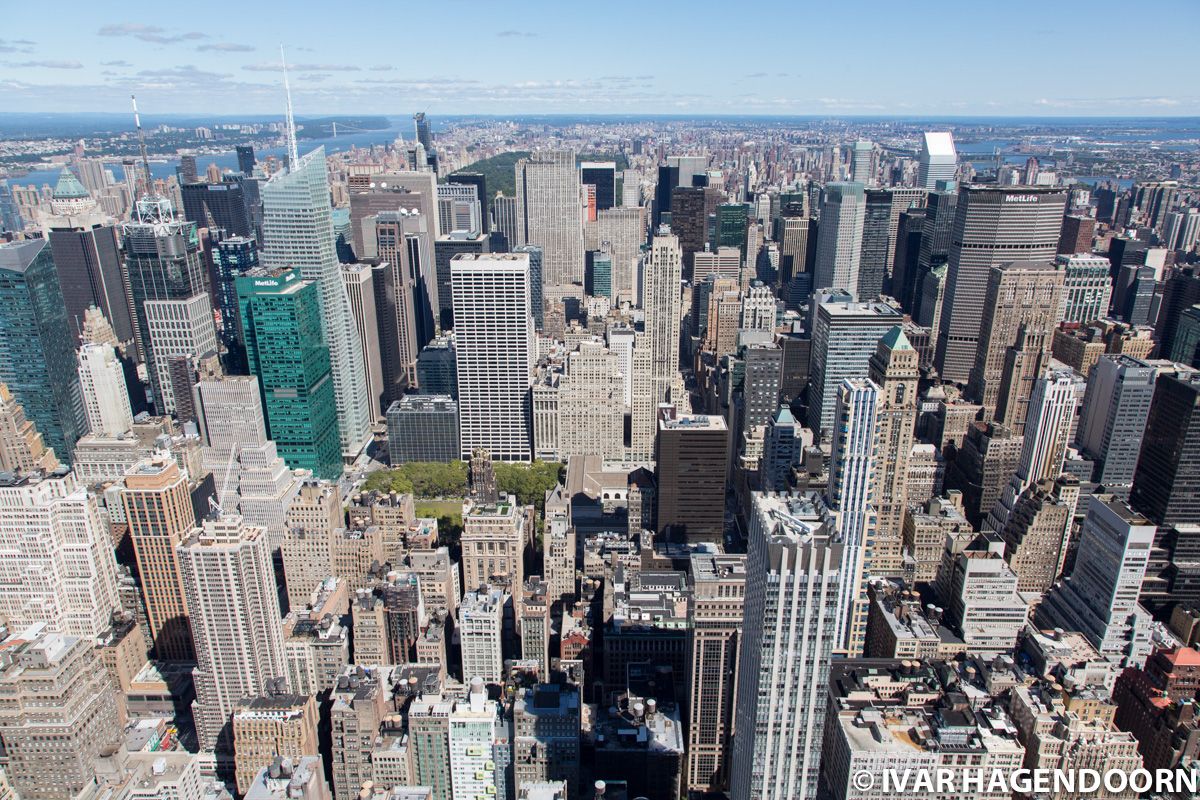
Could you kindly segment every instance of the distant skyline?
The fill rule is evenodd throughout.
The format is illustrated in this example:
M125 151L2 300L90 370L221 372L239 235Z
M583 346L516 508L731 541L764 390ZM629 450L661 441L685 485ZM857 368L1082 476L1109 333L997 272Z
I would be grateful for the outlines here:
M8 3L0 30L0 89L8 110L32 112L123 112L132 91L147 115L173 113L282 114L279 43L287 47L297 114L506 114L624 114L1051 116L1200 116L1200 91L1182 34L1200 24L1200 4L1193 0L952 2L765 2L747 5L709 0L651 3L613 0L602 5L540 0L505 4L466 0L425 4L370 1L333 4L300 0L284 5L210 0L199 15L195 4L114 7L71 1L53 6L22 0ZM1130 26L1146 30L1140 19L1167 33L1134 56L1121 34Z

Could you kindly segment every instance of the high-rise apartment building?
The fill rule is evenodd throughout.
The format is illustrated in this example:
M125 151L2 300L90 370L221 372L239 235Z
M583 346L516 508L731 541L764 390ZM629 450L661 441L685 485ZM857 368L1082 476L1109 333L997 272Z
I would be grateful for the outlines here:
M864 186L858 183L830 183L825 188L825 196L821 209L821 221L818 232L815 264L814 288L827 289L839 289L854 293L858 293L864 220L866 211L866 200Z
M922 138L918 161L919 165L917 180L918 187L930 191L936 190L938 181L954 181L957 173L957 155L952 134L948 132L925 132Z
M1007 187L992 185L974 184L961 188L950 240L947 282L939 329L935 363L943 380L966 383L976 359L981 331L981 321L986 311L987 285L992 268L1016 260L1052 262L1057 254L1058 239L1067 196L1066 189L1038 186Z
M740 641L743 630L747 574L746 555L694 554L690 560L692 587L692 625L689 629L687 660L690 724L688 731L687 751L688 755L687 784L689 791L710 792L727 790L730 780L730 758L729 744L733 731Z
M158 659L188 661L194 658L193 646L178 547L197 524L187 477L173 460L159 455L141 463L126 475L120 493L122 508L135 555L148 624L145 634Z
M532 458L530 389L535 355L528 254L497 254L456 257L451 264L455 319L459 321L455 330L460 421L460 454L465 461L478 447L490 451L493 457L507 461L528 461Z
M277 173L262 188L263 212L263 250L261 261L269 271L298 268L302 279L316 286L323 344L328 348L342 457L354 458L368 443L371 433L370 409L362 349L336 253L324 149L319 147L302 158L287 171Z
M837 645L836 628L850 611L841 605L845 547L840 541L831 512L817 494L791 495L753 494L743 627L739 653L737 701L730 793L734 800L805 800L816 797L831 653Z
M584 276L583 232L579 173L575 167L575 152L568 150L549 150L536 152L518 162L515 168L518 211L518 240L513 245L536 244L543 248L543 293L548 297L578 292L567 288L576 284L582 287Z
M341 474L341 461L338 447L338 416L336 386L332 373L331 352L322 333L319 283L302 279L299 269L267 271L261 268L237 279L240 314L250 371L259 378L269 435L290 468L310 469L319 477L334 478Z
M195 648L196 664L194 675L196 698L193 706L200 749L228 754L232 746L231 716L239 700L264 693L267 682L287 675L283 653L282 627L267 530L248 526L236 515L205 519L177 548Z
M109 525L94 496L78 483L70 472L62 468L48 475L0 476L0 613L12 630L43 622L48 630L93 641L112 628L112 614L121 608L116 564Z
M51 249L44 240L28 240L0 245L0 383L4 383L51 448L63 459L69 461L76 442L84 432L86 420L79 387L73 340Z

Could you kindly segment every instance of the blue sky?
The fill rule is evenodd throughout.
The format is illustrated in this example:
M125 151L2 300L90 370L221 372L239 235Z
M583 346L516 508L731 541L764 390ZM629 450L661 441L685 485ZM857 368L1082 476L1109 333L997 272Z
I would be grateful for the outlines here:
M282 109L278 44L287 46L297 115L334 113L617 113L1047 115L1200 115L1200 84L1189 37L1200 21L1198 0L1005 0L838 1L578 0L481 0L286 2L209 0L157 3L44 2L5 0L0 29L0 111L124 111L134 91L145 113L275 114Z

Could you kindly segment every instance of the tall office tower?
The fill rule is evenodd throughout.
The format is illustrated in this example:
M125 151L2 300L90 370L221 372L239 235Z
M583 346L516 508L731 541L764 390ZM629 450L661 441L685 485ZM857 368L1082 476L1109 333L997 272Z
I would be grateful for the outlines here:
M687 790L700 792L719 792L727 790L730 782L730 754L728 747L733 731L740 640L744 625L747 567L745 555L693 554L689 560L693 588L692 603L692 625L688 631L687 663L689 699Z
M527 255L529 260L530 307L536 332L544 330L546 311L546 298L542 279L544 252L540 245L527 244L511 248L511 253Z
M694 254L703 250L708 239L707 232L707 197L706 188L681 185L672 190L670 212L670 230L678 239L682 260L682 272L684 279L692 281L694 273Z
M527 523L524 509L516 504L514 495L507 495L494 502L467 500L463 506L462 562L464 587L474 589L490 584L519 588L524 582L523 556Z
M240 374L245 368L245 345L241 338L241 330L235 283L235 279L259 266L258 250L255 239L233 236L222 239L214 244L211 251L214 275L213 289L220 318L219 338L229 352L229 364Z
M928 208L916 207L902 212L897 220L897 236L890 288L891 293L904 309L915 314L914 296L920 280L919 261L923 230L929 213Z
M634 294L638 257L646 239L646 209L640 206L605 209L598 212L596 224L596 241L602 247L606 242L613 261L612 286L615 294L632 298Z
M850 181L867 185L875 185L875 171L877 164L874 143L870 141L860 140L855 142L851 150Z
M834 440L827 492L841 540L845 546L843 563L840 606L846 610L846 618L835 621L835 649L853 656L861 655L865 640L867 600L866 580L878 574L875 562L876 511L872 494L875 484L877 417L880 388L868 379L847 379L840 385L837 400L837 433Z
M584 162L580 163L581 183L587 185L594 185L596 189L596 206L597 212L614 208L616 204L616 162L610 161L606 162Z
M488 253L489 239L481 234L461 231L457 231L440 238L434 243L435 265L439 306L436 310L439 330L448 330L454 328L450 270L450 263L454 257L461 254L474 255Z
M900 187L889 187L890 205L887 227L887 244L886 267L889 276L893 269L897 256L899 241L899 224L901 215L912 210L924 208L927 204L929 193L922 188ZM885 289L889 285L885 280Z
M446 179L447 185L470 186L475 187L475 197L480 207L480 232L488 234L491 229L487 204L489 199L486 183L486 176L482 173L458 171L450 174Z
M677 541L722 543L724 538L725 489L729 461L730 433L723 417L717 416L680 415L673 406L660 406L656 455L658 485L657 492L657 530L660 535Z
M898 325L891 329L879 342L869 362L869 379L879 387L879 400L875 421L877 433L873 499L876 515L876 532L872 561L873 575L897 575L901 570L903 522L908 502L909 461L913 445L917 413L917 384L919 376L919 357Z
M1112 294L1112 281L1109 273L1110 263L1105 257L1086 254L1058 255L1055 261L1056 268L1064 273L1063 303L1057 319L1063 321L1083 324L1096 321L1107 316Z
M459 322L455 330L460 419L460 451L465 461L479 447L490 451L495 458L507 461L529 461L532 455L530 391L535 354L530 289L530 260L528 254L495 254L457 257L451 263L454 317Z
M319 477L334 479L341 474L337 435L336 383L331 380L331 355L322 334L318 283L301 279L300 269L290 269L268 272L260 268L237 280L241 323L251 372L258 377L263 397L269 434L288 465L295 469L310 469Z
M1104 658L1125 666L1140 664L1151 650L1149 614L1137 601L1155 534L1154 524L1119 500L1100 496L1090 503L1080 533L1075 565L1070 575L1048 593L1038 608L1035 620L1042 628L1057 627L1080 631Z
M1057 243L1068 192L1064 189L1051 187L1006 187L979 184L962 187L957 206L948 259L948 273L935 362L943 381L967 382L979 348L980 322L986 310L985 304L990 269L1015 260L1052 262L1057 254Z
M921 144L917 181L917 186L933 192L937 187L937 181L955 181L957 169L957 155L952 134L948 132L924 132Z
M253 175L256 164L256 159L254 149L252 145L237 145L235 148L239 172L248 177Z
M193 675L197 694L193 706L200 749L228 754L232 745L231 715L239 699L263 694L268 681L285 676L281 622L267 530L246 525L238 515L205 519L177 548L195 649L196 667Z
M1042 481L1027 488L1017 500L1004 529L999 533L1005 544L1005 557L1018 579L1017 590L1043 595L1061 572L1067 555L1068 541L1079 497L1079 480L1072 475L1064 474L1055 481Z
M814 322L809 381L808 427L820 437L829 440L832 436L836 393L843 380L868 377L870 359L882 337L902 322L902 315L892 306L882 303L859 303L844 301L818 302Z
M514 782L517 788L548 781L564 781L567 787L574 787L579 783L580 760L581 703L579 688L568 684L555 684L544 682L518 690L512 710ZM556 800L567 800L568 794L564 794Z
M22 474L38 471L50 473L60 466L53 450L46 447L43 437L34 424L26 417L23 407L17 403L5 384L0 383L0 472Z
M220 229L231 235L242 237L252 237L255 233L250 211L251 200L245 196L240 176L210 183L184 183L179 188L182 200L184 219L196 224L198 228Z
M178 174L180 183L185 184L194 183L198 181L198 172L196 155L188 154L180 156L180 162Z
M745 330L757 330L767 332L773 332L776 326L777 307L775 295L771 288L755 280L746 291L742 303L742 313L741 328Z
M47 236L59 279L71 332L78 337L86 309L93 305L99 307L111 322L121 344L132 342L134 334L114 221L99 211L87 191L65 168L55 188L51 203L53 214L47 224Z
M383 387L386 401L393 402L402 396L406 388L417 383L415 364L426 334L431 335L434 324L433 311L425 295L422 274L423 240L428 238L423 217L405 210L376 213L373 234L380 263L373 267L379 345Z
M328 347L341 451L343 458L354 458L365 448L371 438L371 421L361 342L358 336L335 250L324 149L316 148L286 172L277 173L262 188L264 221L262 264L269 269L299 267L301 278L316 285L323 342ZM271 432L282 448L285 444Z
M1200 209L1192 206L1168 213L1164 223L1162 240L1165 248L1179 251L1190 252L1195 249L1197 243L1200 239Z
M439 225L438 236L447 236L456 231L480 235L483 231L480 199L473 185L452 183L438 185L436 190L439 210Z
M787 406L781 406L769 422L764 435L763 454L759 469L759 482L764 491L787 491L790 485L792 467L800 462L800 458L805 444L801 427Z
M1036 380L1030 402L1020 458L1015 473L983 524L983 530L998 533L1003 531L1018 498L1029 487L1045 480L1055 480L1062 471L1078 397L1074 372L1068 368L1049 370Z
M992 268L989 275L975 360L967 390L967 398L982 405L985 420L996 419L1019 433L1023 432L1028 399L1031 394L1033 381L1042 374L1050 358L1053 333L1057 326L1061 309L1064 273L1047 262L1012 261Z
M42 624L23 629L17 628L6 642L6 657L0 672L0 732L6 752L5 774L20 797L32 800L71 800L88 794L95 788L100 759L118 749L121 741L116 694L96 651L92 637L63 635L49 632Z
M853 293L858 292L865 208L865 188L859 183L830 183L825 188L825 196L821 207L820 226L818 230L814 271L814 288L827 289L840 289Z
M133 425L133 418L124 376L124 369L112 346L107 344L94 344L84 342L78 352L78 368L81 393L89 429L92 435L116 437L130 431Z
M94 640L111 628L112 614L120 607L111 533L94 496L78 485L70 472L60 469L49 475L5 476L0 486L0 614L13 629L44 621L53 631Z
M875 299L882 291L891 264L889 234L892 206L892 195L889 189L866 189L864 193L864 205L857 285L847 289L863 300Z
M682 262L679 237L661 232L654 236L644 278L643 305L645 313L645 329L650 351L653 404L664 402L668 388L679 370Z
M1064 218L1059 242L1058 255L1091 254L1095 234L1096 220L1091 217L1078 214L1067 214Z
M138 201L134 220L123 226L127 270L131 291L139 352L149 369L156 407L160 413L169 414L175 411L174 389L170 377L170 360L176 356L198 357L216 353L218 348L205 267L195 224L177 219L170 201L160 197L147 196Z
M912 300L914 313L919 307L924 314L924 310L919 304L920 287L925 275L948 262L959 198L958 185L952 181L938 181L935 190L928 193L926 200L926 216L922 227L920 247L912 283L915 288Z
M741 434L743 438L749 436L754 428L766 426L778 410L780 401L783 364L783 351L776 343L750 343L742 346L737 354L742 363L743 377L741 391Z
M1084 455L1095 463L1091 481L1105 487L1105 491L1127 498L1131 489L1155 390L1158 369L1146 362L1126 355L1101 355L1089 373L1087 387L1081 410L1076 439Z
M190 661L195 657L177 548L196 526L196 514L192 504L188 479L173 460L161 455L142 462L126 475L120 493L121 505L133 547L148 623L146 634L157 658L174 661Z
M51 448L63 459L69 461L76 442L84 431L86 420L79 387L73 340L51 251L44 240L29 240L0 245L0 383L4 383Z
M1200 463L1195 456L1200 450L1200 373L1162 374L1157 381L1133 480L1130 505L1160 527L1200 524L1200 500L1196 488L1200 483Z
M509 601L509 596L502 589L483 584L465 592L458 610L457 624L461 642L462 674L482 678L485 682L497 684L504 680L501 642L504 631L505 606Z
M816 796L831 652L837 646L835 627L850 611L839 604L846 546L839 540L831 514L818 495L782 495L754 493L752 502L743 625L738 662L736 720L729 794L736 800L809 800Z
M567 354L565 370L560 380L558 423L559 430L558 453L565 460L571 456L598 455L605 459L621 459L624 449L624 401L617 357L600 342L580 342L579 349Z
M415 140L423 146L426 152L433 151L433 139L430 122L427 118L425 112L418 112L413 116L414 122Z
M1130 221L1159 231L1167 214L1174 207L1179 191L1178 180L1137 182L1132 188L1131 207L1137 209L1138 216Z
M518 245L523 225L517 198L504 196L500 191L493 199L492 213L494 218L495 229L504 235L510 249Z
M545 295L561 296L573 284L583 285L584 274L583 234L579 174L575 166L575 153L569 150L548 150L536 152L516 164L516 188L518 208L518 240L513 245L536 244L543 248L542 284Z
M743 203L721 203L716 208L715 225L710 240L713 248L734 247L738 248L740 255L745 258L747 250L747 239L749 227L748 207Z
M365 264L348 264L342 266L342 275L361 346L368 393L369 415L376 421L383 418L383 372L380 351L380 311L375 292L373 267Z

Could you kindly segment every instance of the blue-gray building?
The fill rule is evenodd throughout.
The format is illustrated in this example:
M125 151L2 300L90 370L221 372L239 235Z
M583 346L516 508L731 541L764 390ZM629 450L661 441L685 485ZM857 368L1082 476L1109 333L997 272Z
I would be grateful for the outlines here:
M46 444L54 449L60 460L69 461L75 444L86 429L85 416L78 380L76 356L61 287L49 244L44 239L16 242L0 246L0 382L4 382L43 436Z
M436 461L440 462L456 460L460 454L458 410L457 403L447 395L408 395L392 403L386 412L388 443L390 461L393 465L414 461Z
M423 348L417 358L416 369L419 392L423 395L446 395L457 401L458 396L457 361L454 339L450 336L442 336L433 340Z

